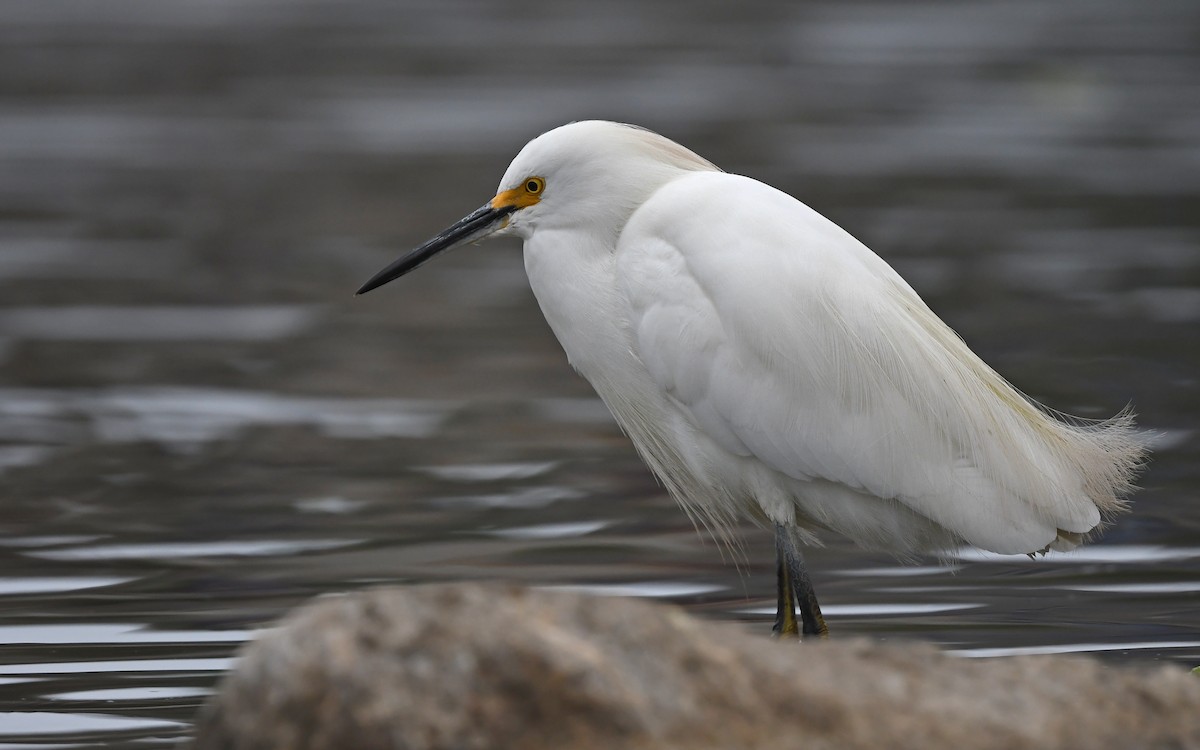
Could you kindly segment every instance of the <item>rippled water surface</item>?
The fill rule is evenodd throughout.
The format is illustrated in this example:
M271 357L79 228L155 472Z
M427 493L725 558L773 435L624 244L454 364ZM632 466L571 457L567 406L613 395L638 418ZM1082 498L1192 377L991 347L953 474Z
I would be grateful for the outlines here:
M1133 401L1157 448L1134 509L1092 547L1034 560L963 551L905 566L832 538L808 557L834 635L929 639L968 657L1087 651L1112 662L1200 664L1200 398L1200 48L1200 5L1190 2L923 2L500 4L483 2L73 0L7 4L0 12L0 717L0 748L167 747L186 734L192 715L247 638L308 597L383 584L485 578L673 601L705 617L745 620L766 635L773 612L773 547L768 534L747 525L732 553L699 536L649 476L587 386L571 373L534 304L514 243L462 250L375 294L354 300L352 290L395 255L486 200L511 156L530 136L568 120L595 117L639 122L684 142L728 169L771 181L835 219L892 262L975 349L1030 395L1066 412L1102 418Z

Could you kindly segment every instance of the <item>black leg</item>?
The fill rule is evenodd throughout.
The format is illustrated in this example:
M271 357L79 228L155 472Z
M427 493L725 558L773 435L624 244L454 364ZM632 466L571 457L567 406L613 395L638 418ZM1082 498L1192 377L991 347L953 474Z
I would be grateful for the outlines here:
M787 555L786 551L785 532L782 525L776 525L777 576L777 613L773 633L778 637L800 637L800 625L796 618L794 592L791 582L789 567L786 561Z
M795 637L813 635L824 637L828 635L828 628L822 616L812 583L805 569L794 529L783 524L776 524L777 572L777 614L773 632L779 637ZM795 614L798 607L800 616L798 622Z

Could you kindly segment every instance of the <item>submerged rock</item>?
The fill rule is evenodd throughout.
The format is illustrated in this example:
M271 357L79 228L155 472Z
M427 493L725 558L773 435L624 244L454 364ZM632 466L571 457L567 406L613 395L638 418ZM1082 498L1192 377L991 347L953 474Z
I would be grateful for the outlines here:
M1200 681L1181 669L1116 669L1083 657L1035 657L982 660L951 657L921 643L882 644L866 641L778 642L734 624L699 621L673 606L496 585L458 584L382 589L317 600L246 646L241 661L199 714L195 746L199 750L328 750L639 749L936 748L1200 748Z

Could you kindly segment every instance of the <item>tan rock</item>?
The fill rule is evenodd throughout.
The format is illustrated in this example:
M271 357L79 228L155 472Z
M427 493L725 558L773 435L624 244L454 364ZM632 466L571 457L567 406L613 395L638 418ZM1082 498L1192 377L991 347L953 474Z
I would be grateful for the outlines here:
M879 644L867 641L779 642L735 624L700 621L672 606L495 585L458 584L382 589L320 600L302 608L245 648L243 659L200 713L195 746L200 750L329 750L622 749L943 748L1003 749L1058 748L1200 748L1200 679L1176 668L1117 669L1086 658L1038 657L980 660L951 657L923 644Z

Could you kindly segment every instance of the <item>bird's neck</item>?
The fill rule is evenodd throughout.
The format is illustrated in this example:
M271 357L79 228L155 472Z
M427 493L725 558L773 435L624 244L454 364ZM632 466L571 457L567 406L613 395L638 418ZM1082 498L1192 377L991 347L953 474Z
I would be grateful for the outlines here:
M586 232L570 230L542 230L525 240L524 261L532 290L547 321L564 350L572 366L594 384L616 358L629 357L630 343L620 297L615 282L615 255L606 240Z

